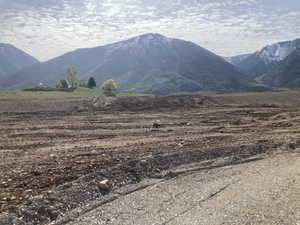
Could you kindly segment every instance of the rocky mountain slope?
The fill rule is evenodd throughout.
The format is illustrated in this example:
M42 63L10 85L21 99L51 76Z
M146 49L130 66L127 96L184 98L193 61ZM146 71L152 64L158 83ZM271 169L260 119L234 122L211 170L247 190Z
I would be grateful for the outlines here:
M222 58L203 48L193 43L181 40L168 38L158 34L146 34L131 39L100 47L77 50L51 60L20 71L6 79L2 87L8 87L11 89L32 87L42 83L46 85L55 85L59 79L63 79L66 75L67 66L75 66L78 70L78 75L80 79L86 79L91 76L96 78L98 85L108 79L113 79L118 82L120 90L137 92L163 94L183 92L214 91L244 91L261 89L255 82L244 75L235 67Z
M0 43L0 79L4 77L4 76L8 76L12 74L12 73L16 73L17 71L32 65L38 63L38 60L21 50L9 44ZM1 84L1 79L0 82Z
M241 54L243 55L239 55L230 57L224 57L225 60L234 65L236 65L243 61L244 60L252 54Z
M278 63L269 73L267 73L259 78L262 82L270 86L276 87L295 88L299 88L300 86L300 48L298 48L295 50L288 56L283 60Z
M242 72L248 75L253 78L256 78L263 75L268 74L273 74L272 70L277 70L278 65L298 48L300 48L300 39L295 39L297 40L282 42L278 43L264 47L263 49L252 54L239 61L240 60L231 60L230 62L234 65L238 67ZM240 56L236 56L235 58L241 58Z

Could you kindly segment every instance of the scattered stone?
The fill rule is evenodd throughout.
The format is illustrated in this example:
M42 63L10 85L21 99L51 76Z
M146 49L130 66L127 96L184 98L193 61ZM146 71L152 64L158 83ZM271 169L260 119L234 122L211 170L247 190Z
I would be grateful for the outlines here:
M192 123L190 122L181 122L180 125L183 126L192 126Z
M101 190L108 191L112 188L112 184L111 181L110 181L107 179L103 180L102 181L98 183L98 186Z
M157 121L152 124L152 128L153 128L157 129L161 127L161 123L160 125L159 121Z
M184 143L182 142L181 141L178 145L180 148L184 146Z

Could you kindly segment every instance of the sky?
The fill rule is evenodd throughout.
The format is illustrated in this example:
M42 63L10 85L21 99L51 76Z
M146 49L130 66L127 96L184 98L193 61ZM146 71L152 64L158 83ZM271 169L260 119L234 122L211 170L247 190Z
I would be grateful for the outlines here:
M75 49L100 46L119 41L128 39L135 36L147 33L159 33L168 37L182 39L193 42L222 56L230 56L254 52L269 44L300 38L300 0L173 0L0 0L0 43L10 43L23 50L42 61L45 61Z

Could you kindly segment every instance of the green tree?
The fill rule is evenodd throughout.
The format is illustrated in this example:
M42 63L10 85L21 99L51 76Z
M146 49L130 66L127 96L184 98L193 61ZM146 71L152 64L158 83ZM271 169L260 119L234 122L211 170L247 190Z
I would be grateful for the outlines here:
M117 86L116 82L113 80L108 80L104 82L101 88L102 88L103 92L105 96L116 96Z
M93 88L97 86L96 83L95 79L92 77L90 77L88 81L87 85L89 88Z
M68 82L65 80L61 80L57 83L56 88L63 89L67 89L68 87Z
M69 67L67 70L67 81L69 85L70 88L77 88L78 84L77 75L77 71L75 67Z

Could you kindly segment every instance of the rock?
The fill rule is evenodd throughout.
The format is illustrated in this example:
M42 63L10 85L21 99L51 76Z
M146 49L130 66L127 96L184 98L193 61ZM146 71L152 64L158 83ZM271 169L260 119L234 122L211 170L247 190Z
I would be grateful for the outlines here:
M184 142L180 142L178 145L180 148L184 146Z
M101 97L103 96L92 99L92 105L95 109L99 109L99 110L103 109L107 109L113 106L114 102L118 99L117 98L111 97Z
M152 124L152 128L153 128L157 129L161 127L161 124L157 121Z
M192 123L190 122L181 122L180 125L183 126L192 126Z
M98 186L101 190L108 191L112 188L112 184L111 181L108 180L108 179L104 179L106 180L103 180L99 182L98 181Z

